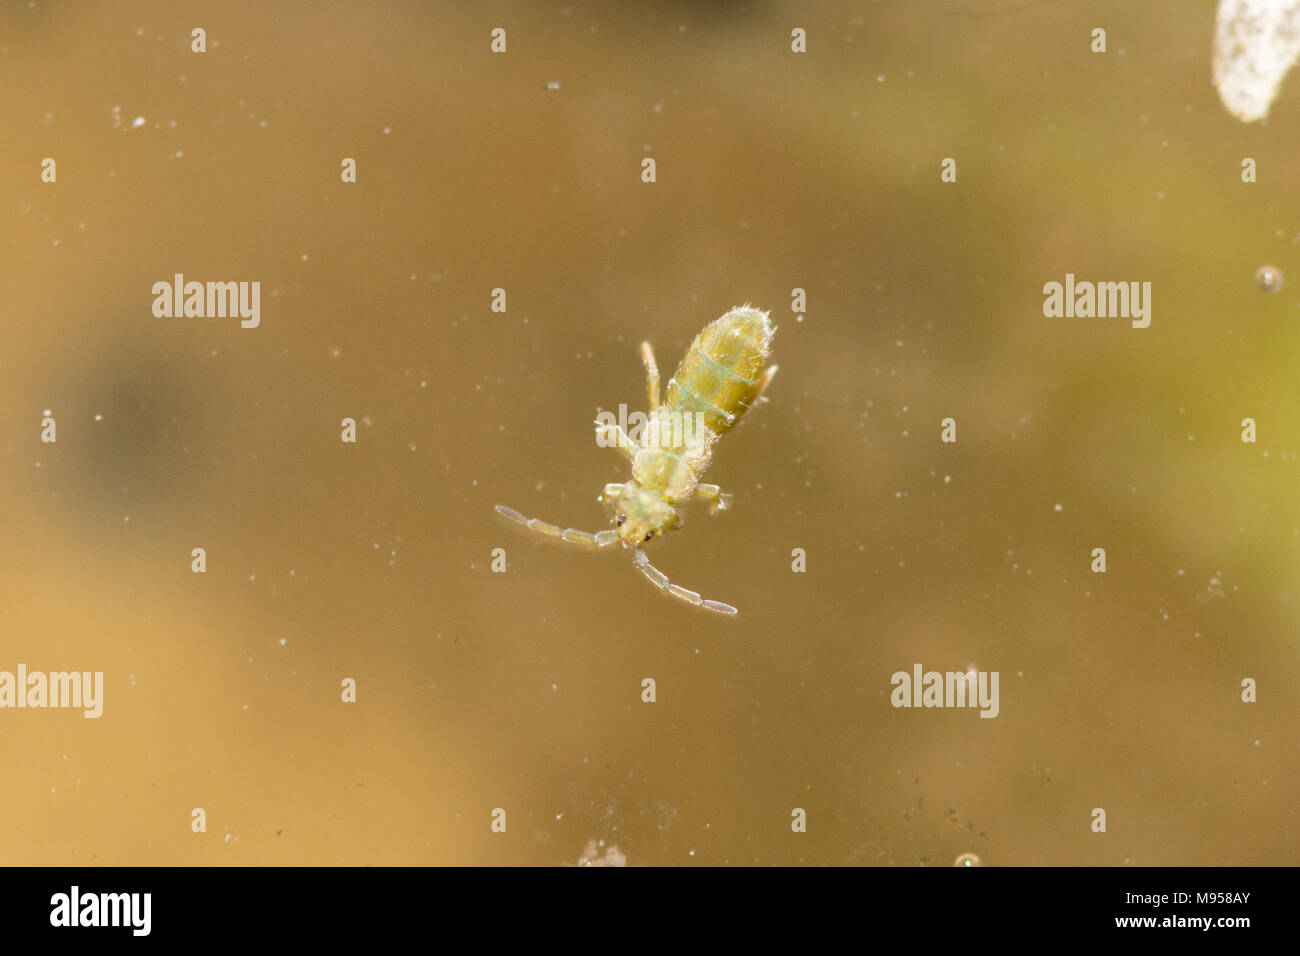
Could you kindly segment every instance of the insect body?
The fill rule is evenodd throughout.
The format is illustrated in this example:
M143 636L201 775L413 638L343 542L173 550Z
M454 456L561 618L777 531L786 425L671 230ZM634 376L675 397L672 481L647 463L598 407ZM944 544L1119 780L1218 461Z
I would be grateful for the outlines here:
M619 541L632 551L633 564L656 586L687 603L725 614L737 614L737 609L674 584L648 561L642 546L682 524L678 505L693 495L709 500L714 511L725 509L731 500L716 485L700 483L718 440L737 424L744 412L758 400L778 369L774 364L765 368L774 332L767 313L746 305L732 310L700 331L668 384L661 404L659 371L649 342L642 343L642 355L647 371L649 414L637 441L633 441L619 424L596 421L597 443L619 448L632 462L632 480L606 485L600 499L611 504L615 528L595 533L566 529L528 517L502 504L495 507L500 514L535 531L575 543L602 548Z

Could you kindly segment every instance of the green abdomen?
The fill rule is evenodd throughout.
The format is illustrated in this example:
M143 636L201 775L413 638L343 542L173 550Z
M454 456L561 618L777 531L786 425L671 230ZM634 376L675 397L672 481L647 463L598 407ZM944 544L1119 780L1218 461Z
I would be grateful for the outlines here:
M748 307L734 309L707 326L696 337L666 389L664 404L678 412L704 415L705 424L714 434L722 435L735 425L747 407L766 364L774 331L765 312Z

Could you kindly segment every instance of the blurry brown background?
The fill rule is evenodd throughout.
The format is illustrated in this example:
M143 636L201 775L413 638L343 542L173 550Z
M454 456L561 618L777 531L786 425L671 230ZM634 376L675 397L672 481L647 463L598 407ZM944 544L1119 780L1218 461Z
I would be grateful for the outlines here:
M1291 77L1264 125L1230 118L1210 84L1211 3L519 4L146 3L0 7L0 270L5 290L0 358L0 669L104 670L104 717L69 711L0 710L0 862L11 864L557 864L603 839L636 864L948 864L968 850L990 864L1293 864L1297 862L1297 622L1300 309L1300 79ZM649 552L674 581L740 607L738 621L712 617L657 595L620 554L588 554L529 537L491 512L497 501L566 526L601 528L600 488L627 468L591 438L595 411L645 402L637 343L652 339L666 379L699 327L744 301L773 310L780 371L766 405L723 442L708 477L738 497L729 515L692 507L686 528ZM1001 672L1001 714L891 708L889 675L913 665ZM188 279L262 282L261 328L226 319L154 319L150 285L182 271ZM1082 279L1153 282L1153 322L1043 318L1041 287L1070 272ZM1252 284L1266 262L1291 280L1276 296ZM338 441L343 417L362 419L357 446ZM43 410L58 419L57 445L39 442ZM1241 157L1258 160L1260 183L1240 183ZM1242 677L1260 681L1259 703L1239 702ZM358 159L359 183L339 183L342 157ZM806 319L790 314L792 288L808 290ZM1259 420L1259 444L1239 442L1244 416ZM943 417L958 419L958 444L938 442ZM358 704L339 703L339 681L358 680ZM58 160L58 184L39 182L42 157ZM1108 53L1088 52L1094 26L1108 29ZM809 833L789 832L794 806L808 809ZM1089 550L1101 546L1111 570L1089 574ZM208 573L190 573L191 548L207 548ZM1089 832L1091 808L1108 810L1108 833ZM789 52L793 27L808 30L808 54ZM488 831L493 807L508 810L507 834ZM658 680L658 703L639 702L644 676ZM490 573L492 548L507 549L509 572ZM208 833L190 832L191 808L207 809ZM189 52L193 27L207 29L208 53ZM938 181L945 156L958 160L958 183ZM793 547L807 549L808 573L790 573ZM658 183L639 181L645 155L658 161ZM508 290L507 314L488 310L496 286ZM496 26L507 29L508 53L488 50Z

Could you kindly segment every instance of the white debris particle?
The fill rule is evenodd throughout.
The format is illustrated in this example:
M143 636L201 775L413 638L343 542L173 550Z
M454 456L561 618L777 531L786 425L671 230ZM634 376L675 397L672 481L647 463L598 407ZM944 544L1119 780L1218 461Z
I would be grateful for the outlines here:
M1227 111L1243 122L1251 122L1265 118L1285 76L1300 57L1300 3L1295 0L1219 0L1212 56L1213 82Z

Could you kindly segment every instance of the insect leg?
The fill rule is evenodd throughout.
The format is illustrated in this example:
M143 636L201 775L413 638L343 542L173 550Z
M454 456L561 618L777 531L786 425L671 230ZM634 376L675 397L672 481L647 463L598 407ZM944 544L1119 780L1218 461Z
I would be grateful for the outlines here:
M715 484L701 483L696 485L695 494L709 501L711 513L715 514L729 508L733 500L733 496L722 492L719 486Z
M604 486L602 493L597 500L601 502L616 499L622 494L626 486L622 483L609 483Z
M606 447L616 447L630 460L634 457L638 449L637 445L631 441L624 430L618 424L608 424L597 421L595 431L597 444Z
M660 378L652 347L646 340L641 346L642 356L647 372L647 381L649 405L649 411L653 413L660 407Z
M529 519L514 509L498 504L494 509L501 515L535 532L572 543L602 548L614 544L619 540L617 531L610 529L594 533L572 529L562 529L555 525L535 519Z
M633 563L651 583L672 596L692 605L708 610L729 615L738 615L738 609L725 603L704 599L697 593L671 583L667 576L653 566L642 550L637 549L633 551Z

